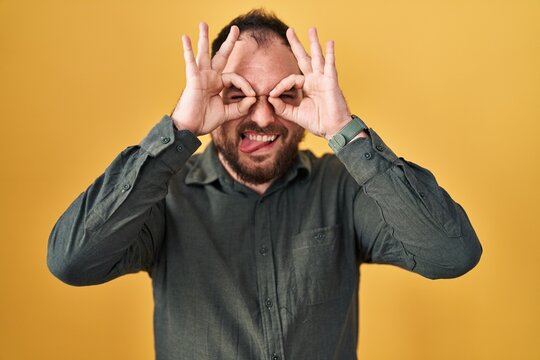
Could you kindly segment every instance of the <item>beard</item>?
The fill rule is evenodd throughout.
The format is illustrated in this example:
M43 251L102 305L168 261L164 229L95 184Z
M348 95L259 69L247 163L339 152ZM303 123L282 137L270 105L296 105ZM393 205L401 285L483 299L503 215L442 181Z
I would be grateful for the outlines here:
M248 122L240 126L235 132L227 134L223 126L221 126L212 133L212 140L217 152L243 182L256 185L267 183L284 175L292 165L298 153L298 145L304 136L304 129L299 126L294 128L290 131L284 126L275 122L264 128L259 127L255 122ZM254 155L244 154L250 161L240 159L239 143L244 132L250 130L262 134L277 134L280 136L274 141L283 141L283 146L276 154ZM273 156L272 162L267 160Z

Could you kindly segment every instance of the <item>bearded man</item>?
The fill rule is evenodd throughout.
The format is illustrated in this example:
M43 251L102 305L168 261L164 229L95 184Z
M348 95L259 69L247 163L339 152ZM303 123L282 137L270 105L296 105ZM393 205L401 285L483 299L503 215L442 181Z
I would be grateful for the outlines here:
M219 34L209 55L208 26L201 24L196 58L189 37L182 37L186 67L186 86L172 115L164 117L138 146L127 148L91 186L74 201L54 227L49 242L48 264L52 272L66 283L76 285L99 284L128 273L147 271L152 279L155 304L154 322L156 358L161 359L357 359L359 264L366 263L393 264L429 278L458 277L477 265L482 249L464 210L449 197L427 170L397 157L373 130L367 128L362 120L351 114L337 81L333 42L327 42L323 56L316 29L309 29L310 55L304 49L294 32L273 15L256 9L231 21ZM328 139L334 154L317 158L311 152L297 150L305 130ZM201 144L196 136L210 133L213 141L201 155L192 155Z

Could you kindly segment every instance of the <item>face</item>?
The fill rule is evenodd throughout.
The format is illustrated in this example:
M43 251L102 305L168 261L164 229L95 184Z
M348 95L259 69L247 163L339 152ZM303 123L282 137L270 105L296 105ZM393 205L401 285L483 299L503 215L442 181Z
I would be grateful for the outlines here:
M268 94L282 79L291 74L300 74L296 59L289 48L277 39L267 44L260 46L250 36L241 36L230 56L224 72L234 72L245 78L249 82L256 93L257 97L256 103L252 105L247 115L241 118L229 121L212 132L212 138L221 160L225 162L236 174L241 180L253 184L263 184L271 181L283 175L290 167L298 151L298 145L304 134L303 128L276 115L273 107L268 101ZM239 101L245 96L240 89L232 88L223 90L222 95L224 103L229 104ZM296 105L301 101L302 95L301 90L293 89L284 93L281 97L285 102Z

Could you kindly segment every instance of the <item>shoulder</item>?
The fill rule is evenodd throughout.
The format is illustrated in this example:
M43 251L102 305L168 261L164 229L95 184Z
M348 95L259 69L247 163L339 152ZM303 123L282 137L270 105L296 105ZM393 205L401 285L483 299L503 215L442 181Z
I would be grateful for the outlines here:
M338 182L343 183L349 183L354 181L342 162L337 157L335 154L326 153L319 157L314 154L309 150L302 150L300 153L309 160L311 167L311 176L314 180L318 179L320 181L328 182L330 181L334 183Z

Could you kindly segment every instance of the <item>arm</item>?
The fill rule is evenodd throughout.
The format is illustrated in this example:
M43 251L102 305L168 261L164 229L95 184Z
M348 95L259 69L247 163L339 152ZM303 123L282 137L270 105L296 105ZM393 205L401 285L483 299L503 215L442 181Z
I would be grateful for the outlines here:
M208 27L203 22L200 27L198 56L195 60L189 37L183 35L184 58L186 65L186 86L171 117L165 117L138 146L126 149L90 187L76 199L58 221L50 235L48 253L48 265L52 273L65 282L74 285L85 285L101 283L127 273L150 269L164 236L164 203L169 181L201 144L196 136L210 132L225 122L244 115L255 101L254 92L248 82L237 74L224 74L223 70L239 34L238 27L232 27L227 38L211 61L208 50ZM224 104L219 94L223 89L232 86L241 89L247 96L241 102L229 105Z
M397 157L383 142L374 131L370 129L370 138L357 140L344 147L337 155L362 189L354 201L354 219L359 251L360 261L396 265L429 278L452 278L462 275L474 267L480 259L482 248L465 212L437 183L432 174L426 169Z
M150 268L163 238L164 225L163 204L169 180L184 164L200 145L200 141L188 131L176 131L170 118L164 117L138 146L128 148L121 153L95 182L72 203L53 228L49 240L47 261L49 268L53 274L66 283L74 285L87 285L105 282L124 274Z
M481 246L463 209L440 187L430 172L416 165L399 158L386 146L375 132L371 130L362 132L336 155L361 187L361 191L354 200L355 207L354 220L359 250L360 261L393 264L416 272L430 278L445 278L459 276L475 266L481 256ZM330 40L326 46L326 60L323 56L316 30L311 28L308 33L310 42L311 56L308 55L293 31L289 29L287 37L303 75L292 75L282 80L272 91L269 99L278 115L297 123L314 134L329 139L350 121L350 112L338 84L334 58L334 44ZM286 104L279 98L280 94L293 87L302 88L304 96L299 105Z

